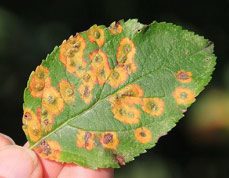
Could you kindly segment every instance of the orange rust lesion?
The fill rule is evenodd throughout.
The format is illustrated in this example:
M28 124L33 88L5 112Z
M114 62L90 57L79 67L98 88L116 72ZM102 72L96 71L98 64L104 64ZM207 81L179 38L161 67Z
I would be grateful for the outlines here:
M44 109L49 113L55 116L59 115L63 110L64 106L64 102L60 94L55 88L51 86L52 87L45 88L43 93L42 104L42 109Z
M144 93L143 89L137 84L130 84L128 85L124 88L119 91L118 93L117 91L117 95L123 97L143 97Z
M184 87L178 87L174 90L173 94L172 94L175 100L178 105L188 105L192 104L195 100L195 93L190 88Z
M108 83L111 87L116 88L117 88L121 85L125 83L128 78L128 74L126 70L121 66L117 66L116 68L115 66L115 69L111 71L111 73L108 79Z
M74 75L79 78L80 78L85 71L86 71L87 63L83 58L79 59L69 58L68 60L67 58L66 68L68 72Z
M176 73L176 78L179 82L184 83L190 83L192 80L192 72L188 71L181 70Z
M137 108L137 105L140 105L142 102L142 98L144 94L142 89L141 88L138 84L131 84L122 89L118 92L110 97L109 96L109 100L111 104L111 109L115 119L116 119L126 124L135 124L139 123L141 115L141 111Z
M74 102L75 100L75 96L74 85L66 80L61 80L59 83L59 89L61 96L66 103L70 104Z
M164 101L160 98L143 98L142 106L142 110L147 113L154 117L158 117L162 115L163 114L165 109L165 105Z
M141 115L141 111L138 109L137 109L135 105L126 104L126 103L119 101L121 102L117 102L112 105L112 112L114 116L114 118L122 122L122 123L129 124L138 124L140 120Z
M66 40L61 44L60 48L60 52L59 56L60 60L65 66L67 71L71 73L77 75L75 76L80 77L83 72L84 71L85 71L87 63L86 62L83 58L85 47L86 49L86 43L83 37L78 33L74 36L71 36L66 42Z
M126 37L121 40L117 50L116 56L118 64L133 63L134 65L134 57L136 52L136 48L132 40Z
M135 139L139 142L143 144L146 144L151 142L152 140L152 134L151 130L145 127L140 127L142 128L138 128L134 131Z
M129 75L137 71L137 66L134 61L134 59L130 59L126 60L126 62L124 63L124 67L127 72Z
M25 108L24 110L23 119L22 118L23 124L23 129L28 138L33 142L34 142L38 141L41 137L42 135L41 128L41 124L39 119L35 113L30 109L29 108Z
M61 152L62 150L60 145L57 141L53 140L42 140L40 144L36 147L33 149L43 158L47 158L51 160L59 161L60 160Z
M96 79L99 85L103 85L107 80L111 72L111 70L109 64L107 55L103 51L99 49L100 50L96 50L91 53L90 56L89 56L92 62L91 63L91 69L92 73L96 76Z
M137 71L137 66L134 60L134 57L136 52L136 48L132 40L126 37L121 40L117 50L116 57L117 61L117 65L113 70L109 78L108 83L111 87L116 88L117 88L124 83L128 79L129 75L130 75Z
M95 140L94 142L95 137L95 133L93 132L91 132L79 130L77 133L76 138L76 146L80 148L85 148L85 149L90 151L91 150L93 149L95 145Z
M48 68L45 67L41 65L36 68L35 72L32 73L30 78L29 85L29 90L32 96L37 98L41 98L43 94L44 88L51 85L51 81L49 77L49 72Z
M95 75L97 80L96 80L99 85L101 86L106 82L110 75L111 71L110 67L108 66L110 65L106 65L96 68L92 68L92 71Z
M82 83L84 83L93 87L96 83L96 77L92 70L87 70L89 71L84 72L81 78Z
M66 40L61 44L60 48L60 52L59 57L61 62L65 65L67 64L67 59L71 58L76 59L81 59L83 55L83 52L86 46L86 43L83 37L78 33L74 36L71 36L66 42Z
M116 102L121 99L122 103L129 104L141 104L143 95L144 95L144 92L141 87L137 84L131 84L129 85L128 85L119 91L115 94L110 97L109 100L111 103Z
M100 49L97 49L90 53L89 57L92 63L90 64L94 67L100 67L108 63L108 58L105 52Z
M116 150L119 144L119 140L118 135L116 132L105 132L101 134L100 138L100 142L104 148L109 149Z
M37 111L37 117L39 118L41 125L42 133L46 134L47 133L52 130L55 120L55 116L50 113L45 109L38 108Z
M100 47L102 47L104 45L105 39L105 33L103 28L99 26L95 25L93 25L88 31L88 37L90 42L94 43L94 42Z
M110 25L109 30L112 35L114 35L122 33L123 29L123 28L120 22L114 22Z

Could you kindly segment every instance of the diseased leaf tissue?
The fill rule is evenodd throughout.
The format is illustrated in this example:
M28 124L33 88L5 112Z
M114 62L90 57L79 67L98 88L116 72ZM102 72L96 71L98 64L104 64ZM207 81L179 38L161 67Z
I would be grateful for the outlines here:
M32 148L42 157L61 162L72 162L87 167L94 168L119 167L132 160L147 149L152 148L160 137L172 129L189 106L195 101L195 97L201 92L211 79L211 75L214 69L216 57L213 53L213 45L206 39L172 24L154 22L149 25L143 25L135 20L114 22L108 27L94 25L88 30L72 36L53 51L30 76L27 87L24 93L24 104L23 129Z

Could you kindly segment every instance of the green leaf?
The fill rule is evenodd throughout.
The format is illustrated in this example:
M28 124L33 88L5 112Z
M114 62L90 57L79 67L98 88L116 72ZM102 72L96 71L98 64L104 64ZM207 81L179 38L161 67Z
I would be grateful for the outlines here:
M189 106L195 101L195 97L201 92L210 80L215 64L216 57L213 53L213 44L206 39L172 24L154 22L149 25L142 25L136 19L132 20L115 22L109 27L94 25L88 30L72 36L53 51L31 75L24 93L24 105L23 128L31 147L42 157L61 162L73 163L92 168L117 168L132 160L140 154L153 147L160 137L172 129Z

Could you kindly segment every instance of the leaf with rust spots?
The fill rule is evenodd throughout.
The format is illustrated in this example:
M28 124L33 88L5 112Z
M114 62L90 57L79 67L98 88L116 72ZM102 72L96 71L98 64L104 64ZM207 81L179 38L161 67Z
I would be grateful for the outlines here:
M147 149L152 148L160 137L172 129L190 105L194 102L196 97L209 82L217 59L213 53L213 44L206 39L171 23L163 23L154 22L149 25L143 25L133 18L133 20L114 22L108 27L101 25L94 25L86 31L78 33L66 40L51 53L30 75L27 87L24 93L24 102L23 129L31 146L40 156L48 159L66 163L72 163L91 168L117 168L129 162Z

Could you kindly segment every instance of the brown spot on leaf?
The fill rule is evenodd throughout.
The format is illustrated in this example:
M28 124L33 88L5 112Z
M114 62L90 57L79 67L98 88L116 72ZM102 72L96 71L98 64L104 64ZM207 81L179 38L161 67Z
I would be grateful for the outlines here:
M119 141L118 136L116 132L104 132L106 133L102 133L100 140L100 141L103 146L104 147L108 149L114 149L114 151L117 147L119 143Z
M108 133L104 135L103 139L103 143L106 144L107 144L113 141L113 135L109 133Z
M181 70L177 72L176 75L177 80L183 83L190 83L192 80L192 73L187 71Z
M50 159L51 160L59 161L61 152L61 148L60 144L56 141L52 140L47 140L43 139L37 147L35 147L35 150L41 157Z
M85 131L79 130L77 133L76 142L76 146L80 148L84 148L88 150L92 150L94 147L94 140L95 134L92 132Z

